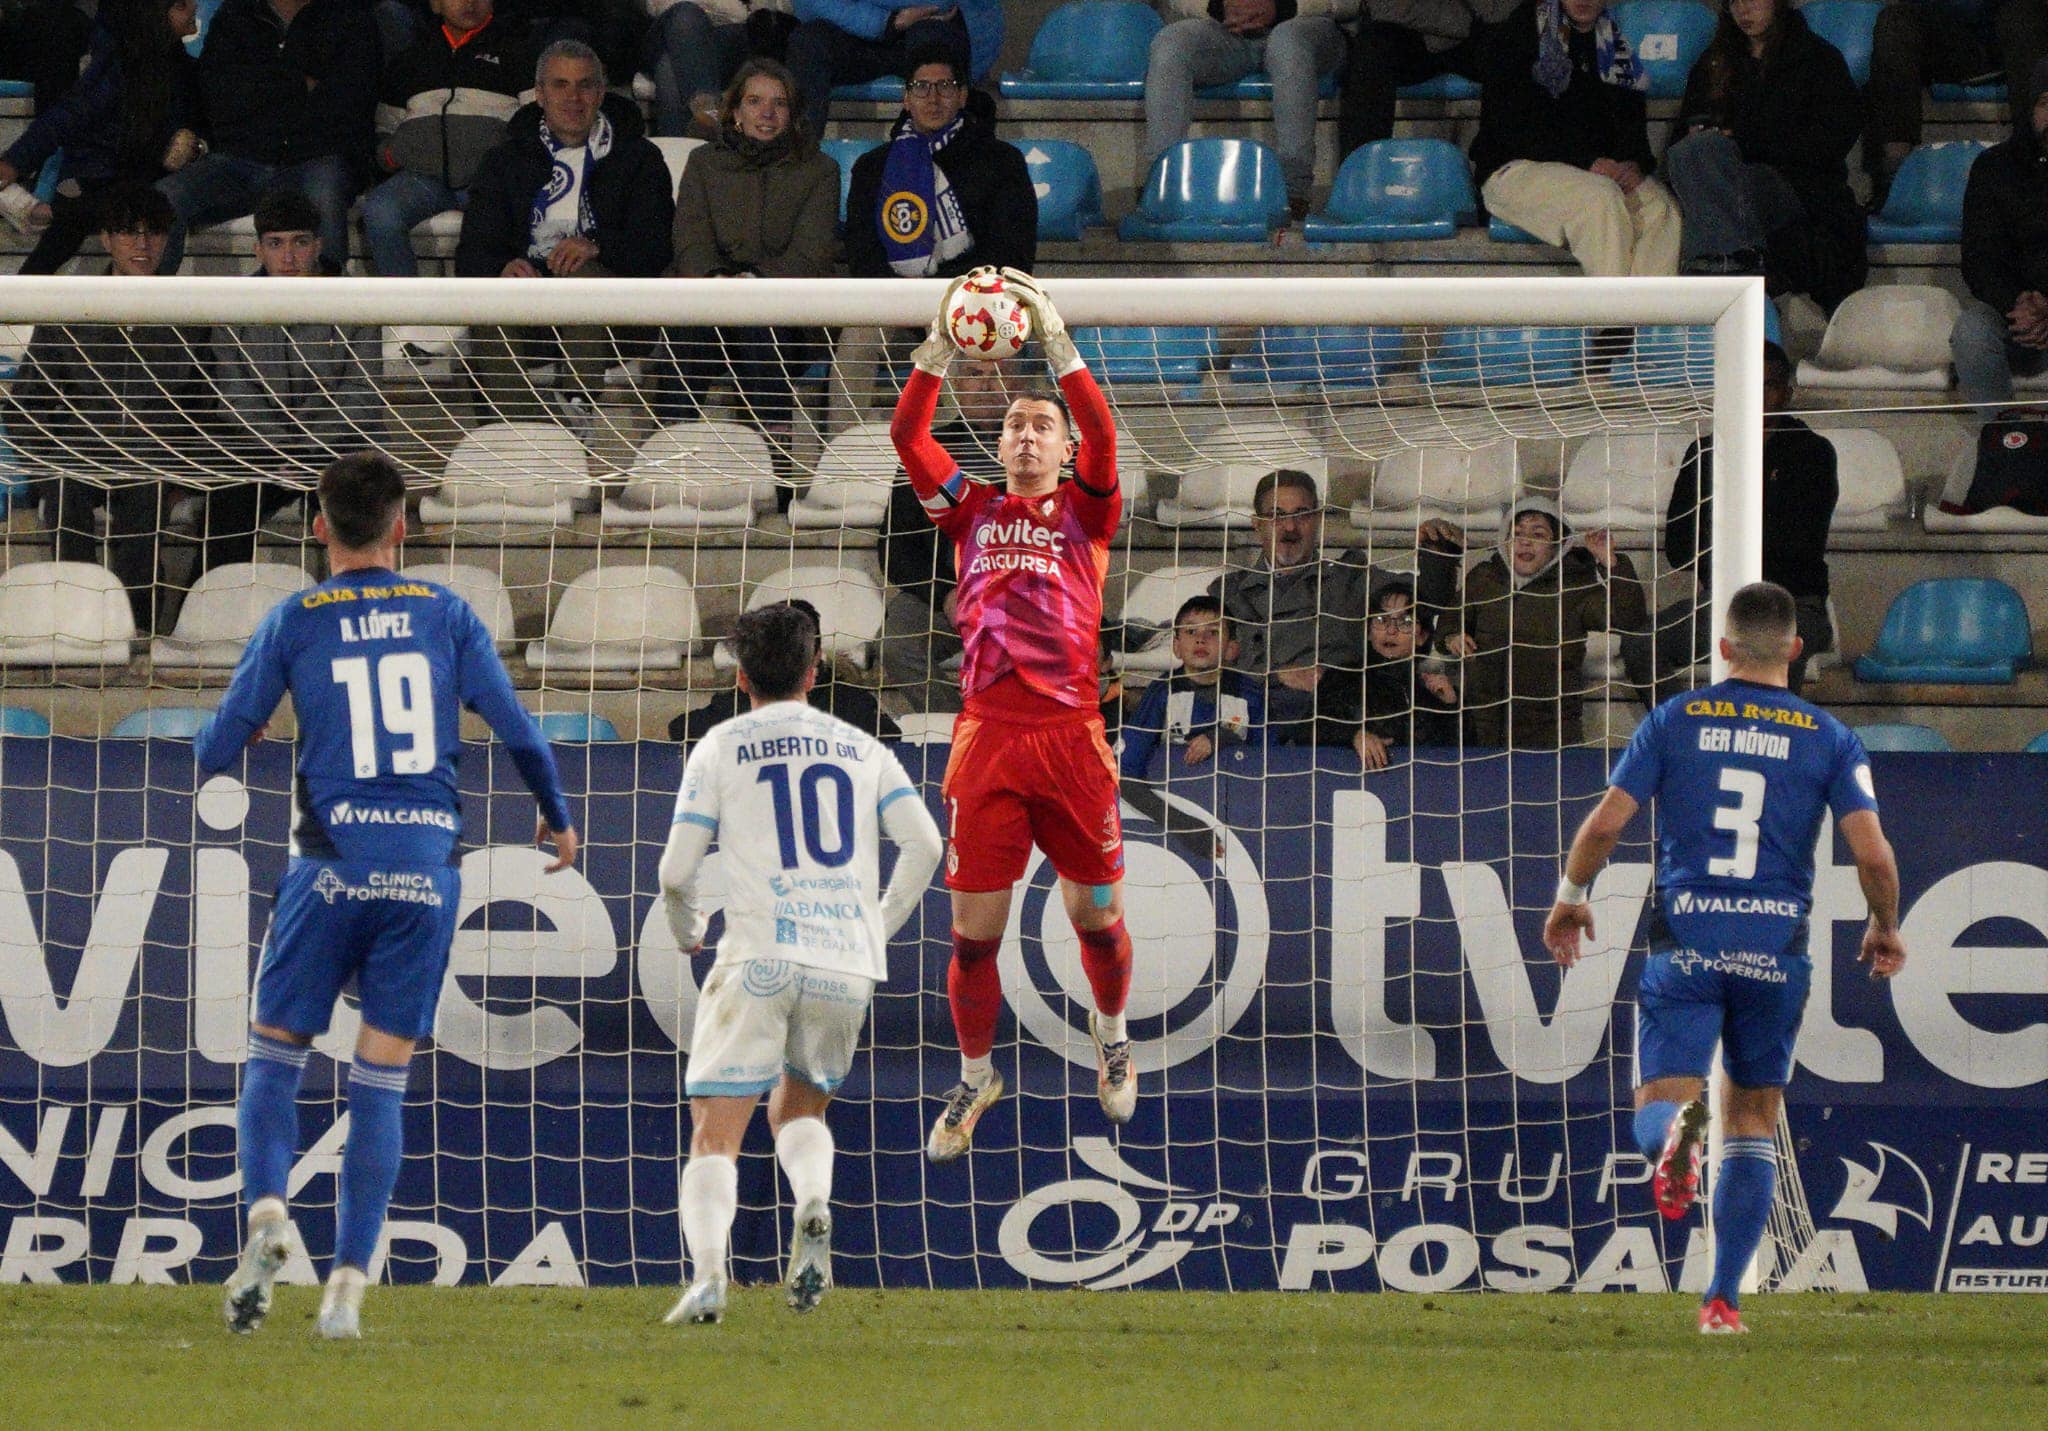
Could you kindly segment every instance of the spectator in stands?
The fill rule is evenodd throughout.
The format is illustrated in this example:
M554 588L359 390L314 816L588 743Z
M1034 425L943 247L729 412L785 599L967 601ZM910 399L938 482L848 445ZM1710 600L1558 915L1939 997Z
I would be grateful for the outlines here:
M630 77L638 66L649 25L649 12L644 0L502 0L502 20L523 35L531 51L537 54L560 39L581 41L595 53L607 75L619 77L622 94L629 94Z
M469 185L485 154L501 142L533 71L533 54L521 33L497 19L494 0L433 0L440 22L387 64L378 116L383 136L377 153L381 169L389 175L364 197L361 215L375 270L381 276L417 276L418 264L411 237L413 228L439 212L464 207Z
M300 501L322 470L338 456L386 442L385 413L370 374L381 347L376 327L297 322L215 326L211 340L215 379L224 402L227 429L223 439L230 474L256 478L213 489L206 501L199 570L254 560L261 520ZM325 255L318 209L302 192L286 187L263 196L254 210L260 277L278 280L328 276L340 271Z
M40 110L32 125L0 158L0 188L20 182L33 185L51 155L61 153L56 194L48 206L38 205L30 220L42 230L19 272L30 275L55 274L95 229L98 195L117 183L135 180L151 182L184 166L202 150L192 126L198 121L193 61L183 47L183 38L197 32L197 0L123 0L105 7L102 24L93 34L90 55L80 80L52 107ZM13 195L0 195L1 211Z
M356 0L226 0L214 16L198 66L203 106L210 129L211 151L160 182L179 214L164 261L174 273L182 260L186 230L250 214L258 197L281 186L299 189L318 209L323 252L340 267L348 258L348 214L353 197L371 171L380 43L370 12Z
M1359 14L1359 0L1291 0L1285 7L1275 0L1167 0L1168 23L1151 40L1145 88L1146 152L1149 161L1188 137L1196 88L1232 82L1263 69L1272 80L1272 109L1278 152L1291 208L1298 219L1309 212L1315 165L1315 136L1321 79L1339 69L1345 57L1346 38L1338 26Z
M157 629L159 546L172 504L184 493L173 484L180 475L195 475L212 397L201 362L205 335L167 324L39 324L10 388L8 427L21 457L46 477L38 484L44 524L53 534L56 560L98 562L101 556L93 509L104 504L107 511L107 565L127 588L137 626L145 634ZM111 259L106 274L125 279L155 275L175 216L165 195L144 183L113 183L99 194L99 235Z
M1172 651L1181 664L1175 672L1148 685L1135 713L1123 723L1119 768L1124 779L1143 779L1162 740L1169 752L1162 775L1171 777L1176 763L1188 767L1204 765L1225 745L1264 741L1264 691L1259 682L1231 666L1238 658L1237 642L1215 596L1202 594L1184 600L1174 617Z
M2030 107L2017 113L2012 136L1981 154L1970 169L1965 192L1961 237L1961 276L1969 291L1950 337L1960 392L1988 420L2014 398L2013 375L2040 373L2048 359L2048 61L2042 61L2032 77Z
M1404 579L1387 582L1374 592L1366 626L1365 666L1359 720L1352 723L1351 742L1365 769L1384 769L1394 749L1406 746L1456 746L1459 742L1458 692L1440 659L1431 656L1432 614L1416 606L1414 582Z
M606 96L604 67L588 45L564 39L543 50L536 69L538 100L513 115L505 141L485 155L472 181L456 258L458 277L658 277L670 265L674 186L659 152L646 137L638 107L621 96ZM549 330L489 327L472 334L472 372L499 418L537 416L545 413L524 365L551 362ZM565 402L595 402L605 368L636 350L639 339L600 328L561 329L558 339L570 373Z
M862 155L853 166L847 202L847 255L849 271L855 277L954 277L984 265L1032 270L1036 259L1037 195L1021 151L995 136L991 122L967 110L967 70L950 47L921 47L910 56L903 112L892 127L889 143Z
M1782 586L1793 595L1802 650L1790 665L1790 690L1799 692L1810 657L1833 649L1826 544L1839 490L1836 449L1789 410L1794 396L1792 364L1781 346L1766 342L1764 363L1763 516L1762 579ZM1689 446L1672 493L1663 530L1663 548L1671 572L1692 571L1699 585L1696 596L1671 603L1657 613L1654 643L1655 698L1645 697L1646 706L1688 689L1687 671L1709 653L1712 618L1711 604L1713 448L1710 434ZM1623 653L1632 678L1642 687L1650 636L1624 636Z
M1549 243L1566 246L1589 276L1669 276L1676 272L1681 239L1679 211L1669 192L1650 176L1655 166L1646 129L1647 76L1601 0L1533 0L1489 33L1479 132L1472 145L1473 164L1488 211Z
M654 134L715 138L721 127L721 98L742 63L750 57L783 60L796 21L787 0L645 0L652 21L643 42L641 69L653 80L656 92ZM810 131L814 140L822 134L815 128Z
M44 113L57 105L80 77L80 67L89 50L95 24L87 7L74 0L0 0L0 78L32 83L36 112Z
M832 89L838 84L862 84L892 75L911 75L919 57L939 48L954 60L957 78L964 85L993 71L1002 47L1003 17L1001 0L958 0L952 4L903 3L899 0L793 0L799 25L789 37L786 59L806 103L804 119L812 135L824 136Z
M818 677L806 698L808 703L884 740L899 740L902 733L893 718L881 710L873 693L859 684L836 681L830 657L821 644ZM676 715L668 727L669 739L679 743L696 742L716 725L741 713L744 707L736 685L716 692L705 705ZM798 597L786 603L809 616L814 628L822 633L824 625L816 606Z
M1352 44L1342 86L1339 122L1339 159L1366 143L1389 138L1393 132L1398 88L1454 73L1479 83L1485 78L1486 30L1511 16L1521 0L1364 0L1358 35Z
M1322 504L1314 479L1299 470L1281 469L1262 476L1254 490L1254 525L1260 555L1251 567L1232 566L1208 588L1229 620L1240 651L1234 667L1265 681L1267 721L1273 741L1289 744L1313 744L1332 731L1328 720L1356 722L1358 683L1364 668L1365 623L1371 590L1390 577L1369 565L1364 553L1353 550L1327 561L1322 554ZM1419 529L1420 587L1425 605L1440 607L1451 601L1462 535L1448 523L1432 520ZM1350 743L1346 729L1334 738Z
M773 60L753 59L743 62L721 100L719 137L691 153L683 172L675 213L672 273L679 277L830 277L836 261L840 170L802 127L794 82L786 68ZM730 380L749 421L785 438L794 402L793 379L827 351L823 332L792 327L685 328L672 334L678 397L657 402L657 413L668 422L692 416L710 385Z
M1921 142L1923 91L1932 83L1976 83L2005 74L2015 123L2031 109L2040 89L2032 80L2048 50L2048 7L2039 0L1889 0L1876 18L1866 93L1868 99L1862 154L1872 185L1871 211L1879 209L1902 161Z
M1866 216L1848 186L1847 155L1858 139L1861 102L1843 58L1784 0L1729 0L1708 48L1692 68L1662 169L1684 215L1683 266L1688 273L1769 273L1771 292L1808 292L1829 313L1868 277Z
M1629 558L1614 551L1611 534L1600 530L1575 540L1555 503L1546 497L1526 497L1515 503L1502 523L1500 547L1466 574L1462 605L1448 612L1436 633L1445 653L1464 658L1465 739L1476 745L1551 750L1584 742L1582 677L1588 633L1596 631L1640 632L1647 624L1646 599Z

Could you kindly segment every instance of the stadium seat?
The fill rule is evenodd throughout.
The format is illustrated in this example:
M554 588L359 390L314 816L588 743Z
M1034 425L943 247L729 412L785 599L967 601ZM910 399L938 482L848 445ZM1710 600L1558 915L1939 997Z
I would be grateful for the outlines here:
M2048 754L2048 732L2043 732L2032 739L2023 748L2022 753L2041 754Z
M1567 521L1580 532L1602 528L1626 532L1656 533L1663 523L1684 454L1696 435L1691 428L1675 427L1640 431L1597 432L1574 452L1567 465L1559 500Z
M1650 99L1679 99L1694 63L1707 48L1717 23L1717 8L1704 5L1697 0L1621 0L1610 12L1648 76Z
M764 577L749 594L745 609L752 610L794 599L806 600L819 612L823 655L843 659L858 670L867 670L874 644L881 636L885 603L884 593L874 577L861 567L821 566L790 567ZM714 662L722 668L737 664L728 643L722 642L714 650Z
M1142 100L1151 39L1165 23L1153 6L1126 0L1080 0L1059 6L1047 14L1034 35L1024 70L1002 75L998 88L1005 99L1088 100Z
M1258 330L1249 348L1231 358L1231 381L1241 384L1263 384L1279 390L1377 387L1406 351L1407 332L1398 328L1335 326L1331 327L1265 327Z
M196 59L202 52L214 18L224 0L198 0L197 12L198 30L184 41L185 47Z
M455 375L457 361L469 337L469 328L440 325L397 325L382 328L380 353L384 378L389 381L416 379L430 382L451 380ZM450 210L427 221L429 227L452 215L459 231L460 211Z
M1337 174L1326 210L1304 221L1303 236L1310 243L1409 241L1453 238L1460 226L1478 222L1479 201L1466 155L1447 140L1428 138L1392 138L1363 144L1346 157Z
M1813 31L1836 48L1847 64L1852 78L1859 89L1868 84L1875 24L1882 5L1881 0L1810 0L1798 10Z
M1354 503L1350 513L1353 525L1362 529L1397 530L1412 534L1421 521L1440 517L1478 533L1480 546L1497 527L1519 476L1516 442L1510 437L1475 447L1438 446L1401 448L1380 461L1367 496Z
M2031 663L2030 620L2023 600L2011 586L1995 578L1940 578L1915 582L1891 602L1874 649L1855 663L1856 678L1865 682L1914 683L2010 684L2019 670Z
M540 712L535 718L542 736L551 743L619 742L621 737L614 723L602 715L575 711Z
M1104 384L1153 383L1190 395L1215 358L1215 329L1203 327L1119 327L1075 329L1072 337L1095 377Z
M1446 327L1424 350L1430 354L1420 368L1423 382L1441 385L1520 385L1577 382L1583 361L1582 329L1570 328L1500 327Z
M151 738L193 740L215 713L209 708L178 705L146 707L132 712L117 722L110 733L112 738L123 739Z
M1270 75L1263 72L1253 72L1233 81L1202 87L1196 91L1196 98L1209 101L1262 102L1271 103L1274 89ZM1319 77L1318 96L1322 99L1335 99L1339 90L1339 74L1334 70Z
M126 592L110 571L94 563L48 561L19 563L0 573L0 666L102 667L125 666L131 658L130 644L136 635L132 609Z
M957 715L950 712L909 712L894 717L903 743L913 745L950 744Z
M660 151L675 187L675 191L679 192L685 166L691 153L708 142L701 139L677 136L650 136L651 141Z
M833 138L822 141L819 149L837 162L841 172L839 213L841 228L845 226L847 205L854 165L861 156L870 150L880 147L883 141L876 139Z
M1155 520L1165 527L1241 526L1251 521L1254 488L1261 477L1279 467L1306 471L1321 493L1328 489L1328 466L1321 442L1308 429L1276 419L1251 419L1233 422L1205 436L1200 448L1205 461L1183 473L1176 497L1158 502Z
M1892 514L1905 510L1906 492L1902 461L1896 447L1884 434L1869 429L1815 429L1835 447L1837 458L1838 496L1830 531L1884 531Z
M497 571L486 566L449 562L408 565L399 574L403 577L437 583L450 589L472 608L501 649L509 648L515 640L515 616L511 598Z
M2009 100L2009 87L2004 78L1980 84L1938 83L1930 85L1930 95L1935 102L1949 104L1959 103L2004 105Z
M35 327L31 324L0 324L0 381L12 380L21 360L33 338Z
M1186 139L1164 151L1153 163L1136 210L1124 219L1119 232L1125 241L1188 242L1263 242L1288 216L1287 196L1277 155L1263 144L1236 138Z
M1543 242L1533 234L1497 216L1488 216L1488 238L1495 243L1521 245L1536 245Z
M0 705L0 736L47 737L53 733L49 719L43 713L28 708L11 705Z
M298 565L279 563L230 563L204 573L187 594L173 632L150 643L151 664L164 669L232 670L263 617L280 601L314 584Z
M1871 218L1868 226L1870 243L1954 244L1960 242L1963 200L1968 174L1977 156L1990 146L1980 141L1970 140L1920 145L1909 154L1895 176L1882 211Z
M847 527L878 529L885 517L892 487L901 469L885 420L859 423L835 436L822 452L809 487L792 502L787 514L792 529L809 530Z
M27 80L0 79L0 98L22 99L33 98L33 84Z
M837 85L832 90L833 100L896 105L901 105L904 95L903 79L898 75L891 74L878 77L870 81Z
M5 430L4 418L0 418L0 514L17 502L25 504L31 500L32 490L31 482ZM6 380L4 375L0 375L0 381Z
M1961 306L1956 296L1943 288L1926 285L1886 285L1864 288L1848 296L1831 317L1816 357L1799 363L1798 382L1804 388L1861 388L1945 391L1949 388L1949 336Z
M693 587L678 573L662 566L623 566L598 567L574 578L564 590L543 639L528 643L525 660L533 670L626 673L677 668L702 635Z
M1952 752L1953 746L1940 731L1921 724L1900 722L1878 722L1854 727L1855 732L1868 752L1914 752L1929 753Z
M1121 610L1120 620L1126 628L1122 645L1135 648L1112 652L1112 664L1124 672L1159 675L1173 671L1179 662L1170 649L1173 620L1181 604L1190 597L1204 593L1223 572L1218 566L1171 565L1131 576Z
M602 521L605 528L739 528L751 525L759 514L774 510L776 486L769 443L756 428L731 421L690 421L663 426L642 443L618 493L602 502Z
M1038 200L1038 238L1042 241L1078 241L1088 227L1106 227L1099 173L1092 152L1080 145L1065 140L1014 140L1024 155Z
M1944 509L1949 504L1963 506L1974 483L1977 455L1975 442L1958 445L1939 493L1925 503L1921 519L1927 532L1941 534L1969 532L2048 535L2048 515L2032 515L2009 505L2000 505L1976 512L1952 512Z
M1609 371L1608 383L1618 388L1672 386L1710 387L1713 380L1713 344L1711 328L1695 326L1649 326L1635 329L1630 350L1616 358ZM1766 304L1766 313L1776 311Z
M1421 81L1400 87L1397 92L1399 99L1413 101L1476 101L1480 96L1480 84L1460 74L1447 72Z
M486 424L468 432L447 460L439 491L422 497L419 514L425 523L492 524L565 524L571 520L574 500L589 495L588 455L577 437L561 425L543 422L502 422Z

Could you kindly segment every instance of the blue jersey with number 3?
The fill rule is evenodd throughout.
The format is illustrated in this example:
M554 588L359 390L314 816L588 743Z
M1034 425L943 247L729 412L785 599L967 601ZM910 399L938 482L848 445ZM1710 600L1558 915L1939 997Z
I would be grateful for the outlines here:
M519 704L489 632L468 605L448 588L377 569L349 571L283 601L266 615L245 650L220 709L196 740L196 760L210 774L231 762L289 691L299 727L294 834L295 852L310 857L424 865L450 865L460 834L458 771L461 708L473 708L505 743L552 830L571 825L552 754L532 717Z
M1643 805L1656 798L1659 854L1657 881L1661 912L1680 941L1708 949L1778 949L1805 920L1811 905L1815 848L1824 811L1836 816L1878 808L1867 757L1857 736L1837 719L1781 688L1730 679L1663 703L1638 728L1614 770L1610 782Z

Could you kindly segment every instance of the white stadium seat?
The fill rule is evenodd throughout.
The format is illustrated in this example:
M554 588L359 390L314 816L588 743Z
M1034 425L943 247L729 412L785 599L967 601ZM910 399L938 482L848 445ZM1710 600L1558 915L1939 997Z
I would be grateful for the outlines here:
M303 568L285 563L234 563L218 567L202 575L187 595L172 634L153 640L150 650L152 665L169 669L232 670L260 621L278 602L313 585Z
M606 528L740 528L775 508L775 484L770 445L756 428L730 421L688 421L661 428L643 441L618 495L603 502L602 519Z
M449 563L428 563L407 566L399 574L404 577L437 583L452 590L474 610L500 648L508 648L515 640L515 615L510 596L497 572L481 565Z
M422 325L385 327L382 331L380 351L384 378L393 381L416 379L423 381L442 381L454 377L456 362L470 333L467 327ZM460 211L449 211L460 224Z
M1517 449L1511 437L1475 447L1441 446L1402 448L1385 457L1376 469L1369 496L1353 504L1350 521L1360 529L1393 529L1411 532L1425 519L1440 518L1487 533L1498 525L1514 488L1518 472Z
M1158 633L1141 650L1113 653L1112 664L1125 672L1163 674L1174 670L1178 662L1171 650L1171 629L1175 615L1183 601L1206 591L1224 571L1218 566L1166 566L1135 577L1128 587L1119 619L1125 624L1155 628Z
M1947 501L1959 506L1965 505L1976 474L1976 447L1972 442L1958 451L1950 465L1940 493L1926 503L1923 513L1923 524L1926 532L1938 534L1969 533L2048 534L2048 516L2030 515L2010 506L1998 506L1976 513L1952 513L1942 510L1941 502Z
M1804 388L1942 390L1949 389L1949 335L1960 310L1959 299L1944 289L1920 285L1882 285L1864 288L1845 299L1830 319L1817 356L1798 365L1798 382Z
M869 421L850 427L829 442L819 460L809 489L792 503L787 515L792 528L797 530L849 527L878 529L886 515L891 489L901 469L885 421Z
M1229 423L1204 436L1199 450L1205 461L1183 472L1176 497L1159 501L1156 521L1165 526L1203 527L1248 523L1253 514L1253 495L1259 480L1276 469L1287 468L1306 472L1314 481L1319 494L1327 494L1328 466L1323 444L1307 429L1284 421L1256 419Z
M661 153L676 191L679 192L682 177L689 155L708 141L702 139L673 136L650 136L651 141ZM636 76L636 87L639 81Z
M1646 431L1598 433L1582 444L1568 462L1559 501L1568 524L1581 533L1602 528L1631 532L1655 532L1661 529L1684 454L1697 435L1689 428L1672 427Z
M911 712L894 717L903 741L907 745L950 744L957 716L950 712Z
M823 653L844 659L858 669L866 670L872 645L881 635L885 603L883 592L873 576L858 567L811 566L789 568L769 575L756 585L745 604L749 610L793 599L804 599L817 609L822 625Z
M439 491L421 498L421 521L429 523L541 525L568 523L573 515L573 502L590 492L588 454L575 435L557 424L542 422L503 422L486 424L467 433L447 461Z
M0 574L0 666L102 667L127 665L131 655L130 644L137 634L127 593L111 572L95 563L53 562L18 563Z
M1902 463L1897 449L1883 433L1865 429L1815 429L1837 449L1838 498L1830 531L1883 531L1891 514L1905 510L1906 490Z
M697 602L691 585L677 572L664 567L620 566L594 569L575 578L563 592L544 639L527 644L526 663L537 671L629 672L677 668L701 636Z

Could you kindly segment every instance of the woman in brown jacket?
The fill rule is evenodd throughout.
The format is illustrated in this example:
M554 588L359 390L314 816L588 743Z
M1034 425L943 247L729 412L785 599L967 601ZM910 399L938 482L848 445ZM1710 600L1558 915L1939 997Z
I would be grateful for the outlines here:
M789 71L774 61L754 58L741 66L721 100L719 137L690 153L677 195L671 274L681 277L826 277L832 274L838 251L839 166L821 152L801 123L801 99ZM793 380L825 354L826 335L817 329L730 327L673 330L667 335L675 366L655 406L664 422L693 418L707 389L730 384L748 421L777 435L792 415Z

